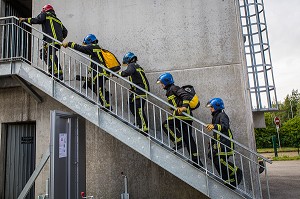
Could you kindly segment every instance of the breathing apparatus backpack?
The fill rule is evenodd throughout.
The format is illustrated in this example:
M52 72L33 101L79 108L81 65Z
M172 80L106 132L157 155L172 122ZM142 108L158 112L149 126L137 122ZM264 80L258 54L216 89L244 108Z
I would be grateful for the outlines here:
M109 69L115 72L119 71L121 69L120 65L121 66L120 62L117 59L114 54L109 51L105 49L101 49L101 54L102 58L104 61L104 65Z
M180 87L185 90L190 96L191 99L189 105L191 109L191 110L195 110L196 109L200 106L200 102L198 97L193 86L191 85L187 85Z

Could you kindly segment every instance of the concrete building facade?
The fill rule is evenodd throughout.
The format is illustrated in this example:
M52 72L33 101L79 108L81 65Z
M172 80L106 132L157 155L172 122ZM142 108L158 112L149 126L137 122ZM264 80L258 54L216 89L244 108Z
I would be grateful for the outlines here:
M206 102L213 97L219 97L224 100L226 111L231 120L231 126L236 140L250 148L255 149L255 143L251 105L249 91L247 87L248 78L245 63L243 41L240 23L240 16L237 1L233 0L189 0L185 1L173 0L115 0L111 1L103 0L95 0L83 1L79 0L51 1L32 1L32 16L38 15L45 4L51 4L69 32L66 41L72 41L80 43L87 34L92 33L96 35L101 46L115 53L121 61L124 54L129 51L134 52L138 57L138 62L145 70L151 86L151 92L165 99L163 90L156 84L156 80L161 73L170 72L173 76L176 84L181 86L189 84L193 85L200 98L201 106L193 115L199 120L208 123L212 120L209 110L205 106ZM207 198L205 196L118 141L88 121L86 125L87 177L87 193L100 198L118 198L123 191L123 181L120 173L123 172L127 174L129 181L129 192L133 198ZM0 123L36 121L36 164L49 144L50 118L50 110L72 111L36 89L43 98L43 102L39 103L19 87L0 88ZM44 184L50 169L46 167L35 183L35 195L43 194L45 190Z

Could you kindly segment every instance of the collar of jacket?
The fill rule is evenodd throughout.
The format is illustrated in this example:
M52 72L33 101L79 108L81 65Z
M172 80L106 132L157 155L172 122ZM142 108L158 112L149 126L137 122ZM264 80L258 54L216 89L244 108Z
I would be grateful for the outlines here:
M217 110L212 112L212 116L214 116L222 112L222 110Z
M51 15L55 17L56 17L55 11L51 10L47 12L46 13L46 14Z
M163 88L168 92L172 86L173 85L175 84L170 84L172 85L168 85Z

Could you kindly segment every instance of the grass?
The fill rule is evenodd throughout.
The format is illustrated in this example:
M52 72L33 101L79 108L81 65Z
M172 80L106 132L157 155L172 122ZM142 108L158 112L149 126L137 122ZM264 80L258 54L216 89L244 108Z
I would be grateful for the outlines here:
M283 148L279 148L277 149L279 157L275 157L274 149L273 148L269 148L257 149L257 152L260 153L264 153L264 155L265 157L273 160L274 161L279 161L296 160L300 160L300 155L292 156L289 156L289 152L298 152L298 148L284 147ZM283 155L282 155L279 153L288 153ZM296 153L292 153L291 155L293 154L294 155Z
M297 152L298 150L298 148L286 147L281 147L283 148L278 148L277 151L280 152ZM263 148L261 149L257 149L257 152L260 153L274 153L274 149L272 148Z
M280 161L295 160L300 160L300 156L288 157L290 156L281 156L279 157L275 157L271 160L276 161Z

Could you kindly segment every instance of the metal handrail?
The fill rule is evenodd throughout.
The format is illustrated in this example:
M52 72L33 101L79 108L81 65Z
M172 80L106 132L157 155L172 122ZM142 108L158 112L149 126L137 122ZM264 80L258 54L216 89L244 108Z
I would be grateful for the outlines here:
M161 99L155 95L134 84L125 78L121 77L116 73L110 70L104 66L92 60L88 57L82 54L75 50L70 49L70 51L86 61L93 63L102 68L103 68L119 78L119 80L130 85L133 85L139 89L143 91L149 96L158 101L156 102L152 102L147 99L147 103L144 108L147 108L147 116L149 119L149 107L153 109L153 116L158 115L159 117L158 124L162 124L161 119L172 115L173 114L160 106L157 105L158 102L169 108L176 109L176 108L165 101ZM199 124L200 128L191 125L191 129L187 132L189 137L197 136L202 136L202 141L196 138L197 153L201 151L204 155L204 165L207 173L209 173L217 177L222 180L216 173L213 168L212 171L208 170L208 163L213 163L211 159L211 161L206 158L205 140L209 140L210 145L212 145L212 142L219 142L212 137L204 132L206 124L193 117L184 113L184 115L189 117L193 119L193 121ZM236 150L234 150L233 156L238 156L240 160L235 160L238 158L234 158L234 165L238 164L245 168L246 166L249 167L249 171L251 174L252 167L258 166L261 167L257 162L257 158L261 158L265 162L272 163L272 162L259 154L240 143L219 132L214 130L214 132L227 139L241 148L245 152L251 153L247 156ZM168 132L167 138L165 138L162 129L162 125L157 126L155 117L151 119L154 119L153 124L155 135L149 134L149 138L150 137L164 145L166 147L171 148L170 139L170 132ZM81 76L82 68L86 75L89 67L89 66L81 61L74 58L69 55L61 50L58 50L60 56L62 53L62 59L64 67L66 63L69 64L69 77L71 77L71 71L72 59L76 67L76 62L79 62L79 73ZM129 94L137 95L125 87L125 86L109 77L109 90L110 88L110 84L113 84L115 89L115 94L117 94L117 89L121 89L121 94L125 90L127 97L129 101ZM36 36L27 31L16 24L12 23L8 23L5 25L10 25L15 28L18 28L26 34L31 36L32 41L32 45L38 45L45 42ZM129 105L124 103L123 95L121 95L121 105L117 106L118 100L113 101L116 103L116 108L122 108L122 115L118 115L118 109L115 112L108 110L109 111L119 117L119 119L124 120L125 118L123 115L124 113L123 106ZM61 82L71 88L76 90L80 94L83 95L81 88L82 81L79 82L80 86L78 91L76 87L76 82L73 88L71 84L69 78L69 84L65 80ZM188 158L183 150L182 152L178 149L176 144L174 151L179 154L183 158L190 160L191 158L191 152L188 153ZM26 23L25 25L33 29L38 33L48 37L53 40L61 44L62 43L58 41L39 30ZM35 54L34 53L36 49L32 49L32 57L22 57L27 61L31 62L32 66L34 61L32 60ZM18 17L3 17L5 18L0 18L0 20L4 20L11 19L18 20ZM90 98L87 87L85 87L85 92L84 97ZM247 194L245 182L244 183L244 189L239 189ZM198 150L198 146L203 143L203 149ZM97 98L97 104L99 104L99 95L96 90ZM227 149L229 147L220 142L219 144ZM73 77L78 73L75 66ZM93 92L93 86L92 89L91 100L94 101ZM251 184L253 190L254 187L251 176ZM54 79L53 70L50 73ZM186 123L182 121L181 127ZM249 163L247 164L242 162L245 160ZM13 44L6 44L8 45L12 45L11 48L14 48ZM128 116L129 121L125 121L130 123L130 116ZM129 124L135 127L136 127L136 124ZM8 34L14 40L12 31L12 36ZM210 152L212 153L212 148L209 148ZM11 53L10 58L14 57ZM200 163L198 158L198 167ZM33 43L36 39L37 43ZM154 111L158 108L158 112ZM50 61L48 60L41 60L44 61ZM37 63L39 60L37 57ZM136 121L136 115L135 117L135 123ZM150 123L148 120L148 126ZM160 134L156 134L160 131ZM94 72L99 72L94 70ZM127 111L128 115L130 113ZM160 128L158 130L155 128ZM189 142L191 141L190 137ZM31 44L29 47L31 48ZM226 157L226 159L230 157ZM245 166L242 165L246 164Z

